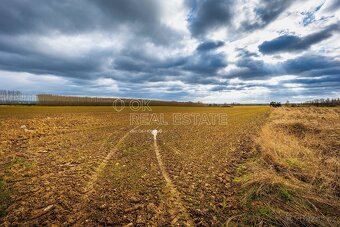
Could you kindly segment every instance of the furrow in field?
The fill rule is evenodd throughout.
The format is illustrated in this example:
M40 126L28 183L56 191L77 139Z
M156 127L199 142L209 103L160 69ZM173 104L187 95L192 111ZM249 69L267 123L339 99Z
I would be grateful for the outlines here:
M106 166L108 162L128 135L134 130L138 128L138 126L125 133L124 135L117 143L113 149L109 152L96 169L95 171L88 182L86 188L85 187L85 192L86 192L83 198L84 199L86 199L89 194L93 192L93 186L96 181L97 181L98 177ZM109 137L107 141L105 142L107 143L110 137ZM105 144L103 144L102 148L103 148Z
M98 179L94 187L94 192L89 195L88 202L83 208L82 219L77 223L89 226L107 225L120 226L129 225L166 226L171 224L170 213L160 208L161 198L163 198L165 183L160 172L155 154L154 153L153 144L149 133L143 132L139 134L137 129L132 135L128 137L121 145L117 152L115 152L103 170L103 174L98 175Z
M12 189L11 203L7 209L7 216L2 220L6 223L28 225L36 225L50 223L60 224L65 222L65 217L68 216L73 204L77 204L84 193L83 189L95 169L105 156L105 149L98 149L103 143L102 139L111 134L111 140L116 140L120 133L120 129L115 130L112 136L112 130L104 130L86 131L82 131L78 133L65 135L63 134L57 135L52 138L40 137L27 146L23 143L13 143L11 147L5 147L4 151L11 155L1 160L0 168L3 170L7 177L7 184ZM30 120L26 120L25 124L30 123ZM20 141L20 134L17 141ZM7 166L3 165L4 162Z
M182 108L165 108L155 109L156 113L167 111L167 117L171 117L171 112L228 112L228 126L198 126L162 125L162 131L156 141L144 130L136 130L131 137L129 133L121 137L131 127L126 114L107 113L82 113L43 115L47 119L40 121L41 115L28 113L27 117L22 113L12 120L5 121L2 127L1 135L4 141L0 145L3 157L0 161L0 176L13 191L10 203L6 210L7 214L1 221L9 225L67 225L71 224L91 226L108 226L141 225L154 226L189 225L194 224L207 226L224 224L231 218L241 214L235 196L238 192L233 180L237 172L243 170L242 163L251 151L246 145L253 143L247 137L256 133L266 109L257 107L212 109ZM25 124L29 130L33 130L32 136L20 128Z
M171 215L171 223L176 225L181 218L183 221L182 225L183 224L189 226L193 226L194 224L188 212L184 206L181 200L181 196L180 194L172 182L170 178L162 161L162 157L157 143L157 139L155 137L154 142L154 148L156 155L159 167L161 171L163 177L166 182L166 184L164 192L167 199L166 203L168 203L169 208L169 212Z
M229 218L239 214L238 212L239 208L234 196L238 193L233 180L236 172L242 170L242 164L251 152L251 148L252 142L250 138L258 132L258 128L265 118L265 111L257 113L249 114L240 114L240 119L235 116L229 118L229 123L225 126L194 126L190 127L178 126L166 126L162 128L163 133L159 134L159 141L165 141L166 144L159 142L158 145L162 151L162 164L166 170L167 178L171 179L177 190L182 196L182 203L187 209L196 225L222 225L227 222ZM174 147L182 152L179 156L173 148Z
M119 147L123 142L127 136L131 133L131 131L135 130L138 126L125 133L119 140L116 144L111 150L105 157L97 167L87 183L85 188L85 192L80 200L81 202L74 207L73 210L70 215L72 216L70 221L70 218L67 218L67 223L77 222L78 220L82 218L83 213L81 209L85 206L88 201L88 198L90 194L94 192L94 185L96 182L98 178L102 173L106 166L108 162L112 157ZM105 148L104 147L109 141L112 134L105 140L105 141L100 148L101 149Z

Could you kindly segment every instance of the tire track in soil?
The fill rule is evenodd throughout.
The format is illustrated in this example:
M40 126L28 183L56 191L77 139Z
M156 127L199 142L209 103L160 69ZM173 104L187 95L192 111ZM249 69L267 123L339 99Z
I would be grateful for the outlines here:
M81 202L76 205L73 209L69 216L65 219L68 220L63 224L72 225L78 225L80 222L82 218L84 218L83 214L82 209L88 203L89 197L94 191L94 186L99 176L100 176L107 165L108 161L111 159L114 154L118 149L118 147L122 144L125 139L131 132L139 127L138 125L123 135L112 149L105 157L95 170L94 172L87 183L84 190L85 192L81 198ZM103 149L106 144L108 143L110 138L111 138L112 134L110 134L106 140L99 149Z
M154 137L154 151L155 149L156 156L161 173L166 183L166 185L164 191L164 200L166 201L162 201L160 207L168 211L170 215L171 220L171 224L174 225L194 226L194 223L187 210L184 206L181 200L181 196L179 192L176 188L169 176L164 165L162 161L162 157L158 146L156 137Z
M177 148L173 146L169 145L165 143L162 144L172 151L177 155L181 155L182 152Z

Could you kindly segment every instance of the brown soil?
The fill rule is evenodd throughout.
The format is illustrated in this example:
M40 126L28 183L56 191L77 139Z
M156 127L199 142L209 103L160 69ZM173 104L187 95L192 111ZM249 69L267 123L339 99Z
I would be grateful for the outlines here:
M109 107L57 107L53 108L39 107L23 108L19 110L7 107L0 110L1 125L0 164L0 180L8 192L9 196L0 197L7 204L2 208L4 212L0 220L3 225L75 225L79 226L108 225L122 226L145 225L161 226L176 225L184 226L201 225L221 225L228 223L241 213L235 196L238 192L233 180L239 169L252 152L252 138L259 130L267 115L268 108L253 107L229 109L223 108L211 108L210 111L221 112L228 111L228 126L142 126L138 129L147 130L157 128L162 130L155 142L150 132L138 132L130 131L135 127L129 125L129 116L127 112L115 112ZM156 112L166 111L168 115L172 112L202 112L208 110L203 108L182 108L172 109L156 108Z

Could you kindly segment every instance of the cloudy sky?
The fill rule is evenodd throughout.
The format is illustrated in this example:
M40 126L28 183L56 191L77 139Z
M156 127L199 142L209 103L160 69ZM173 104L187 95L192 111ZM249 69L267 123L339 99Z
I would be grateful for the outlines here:
M221 103L226 102L248 102L287 101L297 102L317 98L340 96L340 0L334 0L156 0L2 0L0 10L0 89L16 89L29 93L47 93L77 95L127 97L169 100L186 100Z

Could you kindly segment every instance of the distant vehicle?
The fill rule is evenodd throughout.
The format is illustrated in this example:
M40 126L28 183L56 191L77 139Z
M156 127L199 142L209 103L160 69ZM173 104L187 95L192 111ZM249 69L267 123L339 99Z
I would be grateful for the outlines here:
M279 102L270 102L270 106L273 107L280 107L283 105Z

